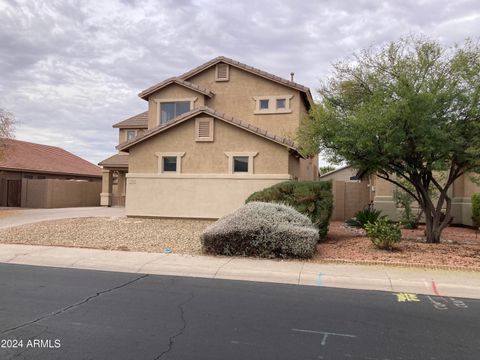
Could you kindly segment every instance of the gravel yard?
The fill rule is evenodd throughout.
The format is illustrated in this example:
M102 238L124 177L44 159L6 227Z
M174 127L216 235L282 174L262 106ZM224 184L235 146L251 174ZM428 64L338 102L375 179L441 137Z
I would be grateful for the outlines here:
M337 260L349 262L379 262L416 265L464 267L480 269L480 235L473 228L451 227L444 230L441 244L428 244L424 242L424 228L413 230L402 229L402 240L395 251L388 251L377 249L365 235L363 230L346 227L344 222L330 222L329 232L326 240L318 245L318 250L313 261L320 262L327 260Z
M170 249L173 253L197 255L201 254L200 235L213 220L174 219L151 219L118 217L106 218L80 218L46 221L0 230L0 243L96 248L110 250L161 252ZM331 222L327 239L317 246L317 252L310 261L315 262L334 261L368 263L376 262L415 265L464 267L480 270L480 234L469 228L449 227L443 232L442 244L426 244L423 239L423 229L411 230L402 230L402 240L393 252L377 249L365 235L363 230L346 227L343 222Z
M113 250L159 252L170 250L174 253L187 254L201 254L199 235L213 220L207 220L126 218L81 218L47 221L0 230L0 243L8 243L93 248Z

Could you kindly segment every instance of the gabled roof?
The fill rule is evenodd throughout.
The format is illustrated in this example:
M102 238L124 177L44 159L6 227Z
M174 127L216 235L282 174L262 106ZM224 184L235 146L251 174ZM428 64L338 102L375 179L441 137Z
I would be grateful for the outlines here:
M280 77L256 68L237 61L233 59L223 56L219 56L179 76L180 79L186 80L218 63L222 62L249 72L288 87L296 89L305 94L305 96L310 105L313 105L313 98L309 88L297 83Z
M112 126L114 128L148 128L148 111L141 113L133 116L129 118L117 123Z
M96 177L101 177L101 169L95 165L63 149L57 147L39 144L16 140L1 138L0 143L5 151L2 157L0 157L0 169L4 170L28 172L39 173L44 173Z
M145 132L140 136L136 137L136 138L118 145L117 149L124 151L128 149L136 144L154 136L191 118L203 113L211 116L235 126L271 141L287 147L300 155L293 141L276 135L233 117L227 115L205 106L201 106L181 115L166 123L157 126Z
M177 84L181 86L185 87L209 97L211 97L214 95L211 91L196 84L189 82L177 77L171 77L139 93L138 96L146 100L149 95L165 87L172 84Z
M128 167L128 164L129 154L116 154L106 159L101 161L98 165L105 167Z

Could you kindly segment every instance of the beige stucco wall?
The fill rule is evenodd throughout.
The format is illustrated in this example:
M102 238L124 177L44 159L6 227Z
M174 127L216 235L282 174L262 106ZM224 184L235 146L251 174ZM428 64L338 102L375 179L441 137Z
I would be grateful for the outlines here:
M253 177L212 177L175 176L166 178L159 176L143 177L133 174L127 174L127 188L126 211L127 216L183 217L188 218L218 218L231 212L243 205L247 197L254 192L288 179L288 177L275 179L262 178L261 176Z
M214 120L214 142L195 142L195 119L190 119L134 146L130 149L129 166L129 173L158 173L158 158L154 153L159 152L186 152L181 161L182 173L197 174L217 174L228 173L228 158L224 152L258 152L254 159L254 174L288 174L288 163L289 153L287 148L217 119Z
M296 90L271 81L237 68L230 66L229 72L230 76L229 81L215 81L215 65L209 69L186 80L207 88L216 94L211 98L206 99L205 105L245 121L281 136L292 137L299 125L300 116L305 110L301 97L300 92ZM272 96L274 95L292 95L291 104L292 113L283 114L254 114L256 103L254 99L255 96Z
M455 224L472 225L472 213L471 196L476 192L480 192L480 186L471 181L472 174L468 174L457 179L449 193L452 199L452 209L453 223ZM398 219L401 209L397 207L393 198L394 185L382 179L375 177L375 193L374 204L375 208L380 210L394 220Z
M300 163L301 159L298 157L291 153L289 155L289 163L288 172L292 177L292 179L297 180L299 180L300 176Z
M157 100L172 99L172 101L180 99L195 99L193 107L205 106L205 95L182 86L176 84L172 84L150 95L148 99L148 129L152 128L158 125L157 104Z
M119 129L119 144L120 144L127 141L127 131L136 130L137 132L137 136L141 135L145 130L146 129L125 129L121 128L123 129Z
M87 181L81 181L50 179L45 179L41 180L35 179L22 179L22 207L35 208L58 208L71 207L96 206L100 205L100 201L101 181L96 181L91 182Z

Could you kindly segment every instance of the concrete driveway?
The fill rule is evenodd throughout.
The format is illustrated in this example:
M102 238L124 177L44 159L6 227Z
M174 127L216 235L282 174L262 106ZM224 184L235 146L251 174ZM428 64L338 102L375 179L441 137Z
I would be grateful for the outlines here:
M0 217L0 229L21 225L38 222L49 220L84 217L121 217L125 216L125 207L76 207L74 208L37 209L5 208L0 208L0 212L12 212L11 216Z

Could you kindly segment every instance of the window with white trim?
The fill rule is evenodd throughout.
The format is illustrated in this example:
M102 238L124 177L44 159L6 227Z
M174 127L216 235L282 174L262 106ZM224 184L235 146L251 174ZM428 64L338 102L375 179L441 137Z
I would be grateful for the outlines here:
M137 135L137 130L127 130L127 141L133 140Z
M199 98L195 97L193 98L167 98L155 99L156 104L157 116L157 124L159 125L167 123L177 117L189 111L194 108L194 103Z
M257 156L258 152L225 152L225 154L228 158L228 172L231 174L237 174L244 175L248 174L250 175L254 173L254 157Z
M181 160L185 153L186 152L158 152L154 154L158 157L158 173L181 173Z
M160 103L160 124L163 124L186 112L190 111L190 101L177 101L175 102L164 102Z
M163 167L162 172L177 172L177 157L175 156L164 156L163 158L162 156L163 162Z
M248 173L249 163L249 157L247 156L234 156L233 159L233 173Z
M258 96L254 97L255 102L256 102L254 114L273 114L290 113L292 112L291 105L291 100L293 97L293 95L276 95L274 96Z

